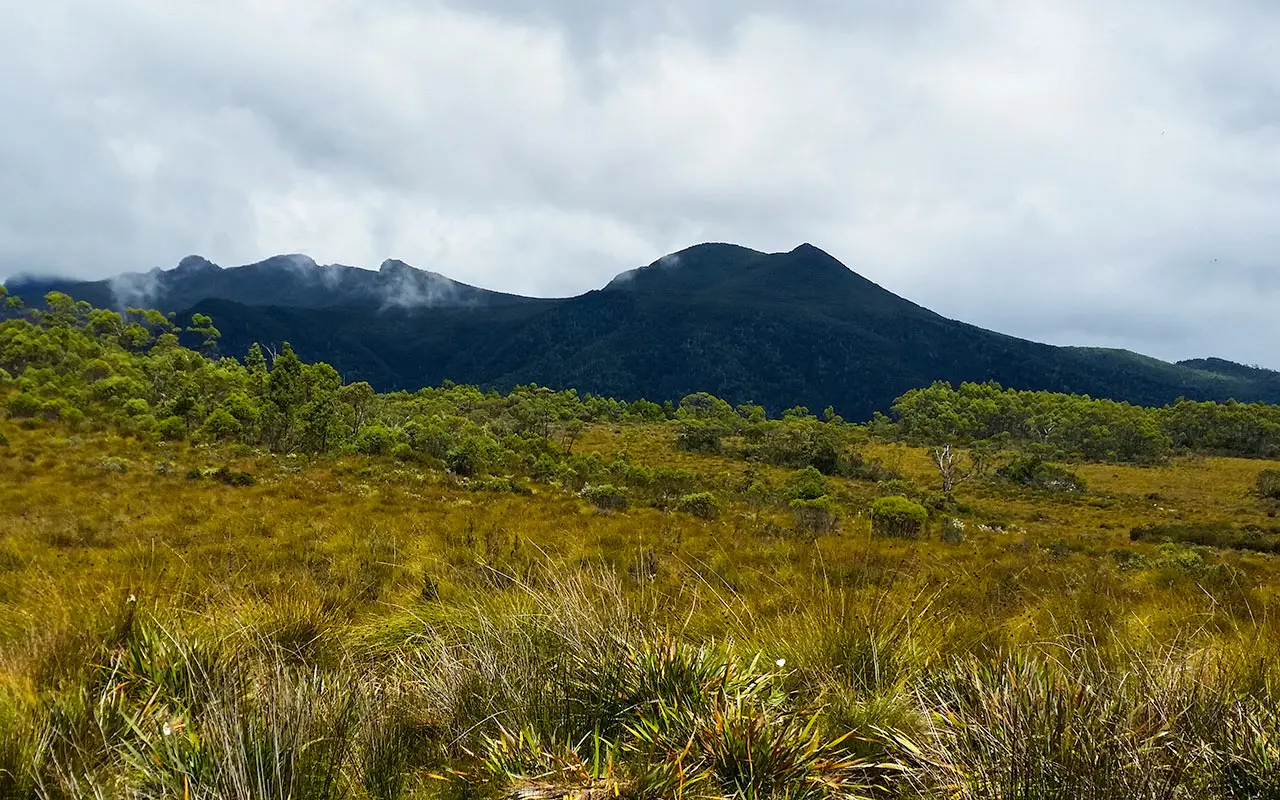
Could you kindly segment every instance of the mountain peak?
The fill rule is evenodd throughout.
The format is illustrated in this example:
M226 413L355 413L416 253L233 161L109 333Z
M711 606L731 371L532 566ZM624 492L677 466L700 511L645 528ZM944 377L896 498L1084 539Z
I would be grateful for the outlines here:
M187 255L176 265L175 272L188 273L218 271L222 269L220 266L199 255Z
M396 259L385 259L379 267L379 273L388 274L393 274L399 272L419 272L421 271L400 260Z

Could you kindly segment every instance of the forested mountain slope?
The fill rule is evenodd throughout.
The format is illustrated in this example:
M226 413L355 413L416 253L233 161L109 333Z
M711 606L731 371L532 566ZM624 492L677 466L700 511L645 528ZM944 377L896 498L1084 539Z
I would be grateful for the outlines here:
M1187 399L1280 401L1280 374L1213 359L1173 364L1118 350L1055 347L1011 337L945 318L904 299L863 278L820 249L806 244L786 253L767 254L728 244L703 244L663 258L650 265L621 274L601 290L562 300L538 300L488 292L389 261L380 274L349 268L264 264L226 270L195 261L159 277L189 271L190 279L169 278L168 303L191 301L180 316L209 315L222 331L221 352L240 355L254 342L277 348L288 340L304 358L329 362L351 380L366 380L381 389L412 389L449 380L503 389L529 382L625 398L675 399L691 392L708 391L736 403L757 402L776 412L794 405L835 409L849 418L866 418L906 391L935 382L994 381L1014 388L1086 394L1151 405ZM404 291L387 300L392 278L427 286L447 281L435 302L410 302L420 296ZM295 274L293 289L243 289L236 281ZM76 298L98 303L110 282L59 287ZM18 282L11 289L49 288ZM329 284L315 276L333 274Z

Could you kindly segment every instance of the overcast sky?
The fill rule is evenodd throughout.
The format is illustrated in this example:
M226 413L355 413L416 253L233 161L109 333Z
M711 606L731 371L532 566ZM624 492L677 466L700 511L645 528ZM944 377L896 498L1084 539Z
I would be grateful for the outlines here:
M456 0L44 0L4 4L0 24L0 275L34 271L97 277L173 264L192 252L229 266L296 251L327 262L374 267L390 256L484 287L552 297L603 286L612 275L700 241L729 241L768 251L812 241L873 281L946 315L1042 342L1123 346L1166 358L1218 355L1280 368L1280 8L1271 0L926 0L892 3L857 0L649 0L628 4L586 0Z

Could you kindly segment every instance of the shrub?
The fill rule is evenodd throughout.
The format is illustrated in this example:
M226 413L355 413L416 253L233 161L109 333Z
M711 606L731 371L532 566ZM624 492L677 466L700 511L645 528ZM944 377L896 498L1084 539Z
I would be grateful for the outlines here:
M814 467L810 466L792 473L788 480L787 487L787 496L797 500L815 500L827 494L827 481L824 475Z
M719 514L720 510L719 503L711 492L699 492L682 496L677 505L677 510L705 520L715 519Z
M734 414L733 409L726 401L704 392L700 392L688 395L681 399L678 409L678 416L682 419L695 419L702 420L731 418Z
M876 488L878 496L884 497L889 496L909 496L915 493L915 488L906 480L899 478L894 478L877 482Z
M12 396L7 402L7 407L10 415L15 418L29 418L34 417L41 411L42 403L38 398L30 394L23 392Z
M117 457L104 457L99 463L99 468L102 472L110 474L124 474L128 472L129 466L129 462L124 459Z
M959 544L964 542L966 526L964 522L957 518L948 518L943 526L942 533L942 540L947 543L952 544Z
M256 479L252 474L241 471L232 470L223 465L213 472L211 477L229 486L240 487L252 486L256 484Z
M1144 541L1169 543L1280 554L1280 532L1275 529L1265 530L1256 526L1237 528L1226 522L1187 522L1183 523L1153 524L1132 528L1129 539L1134 542Z
M791 501L790 506L796 526L815 535L832 533L837 529L840 517L839 508L830 498L825 496L812 499L804 499L798 498Z
M583 496L599 509L605 511L618 511L625 510L628 504L626 496L618 487L607 484L586 487L582 492Z
M460 476L469 477L485 473L489 468L491 459L489 443L479 436L469 436L464 439L454 448L447 453L445 460L447 466L450 471Z
M1087 487L1083 480L1068 470L1047 463L1037 456L1022 456L999 468L996 472L998 478L1018 485L1050 491L1072 493L1085 491Z
M729 431L722 425L713 422L693 421L688 421L680 424L677 434L676 444L677 448L688 452L709 453L717 453L721 452L723 445L722 441Z
M207 417L197 433L198 438L205 441L223 441L237 437L242 429L241 423L229 412L222 408L217 408Z
M156 427L156 434L162 439L171 441L180 440L184 438L186 434L186 424L182 418L175 416L170 416L160 421Z
M871 506L872 533L877 536L914 539L920 537L928 518L928 511L921 505L901 496L891 496L878 499Z
M391 451L395 438L394 432L382 425L369 425L362 430L356 440L354 446L357 451L366 455L378 456L385 455Z
M1275 500L1280 500L1280 470L1266 469L1258 473L1256 480L1256 488L1258 495L1264 498Z
M838 471L842 476L854 479L878 483L889 481L901 480L901 474L890 468L878 462L867 459L859 453L846 453L839 464Z
M0 447L6 447L9 445L9 441L2 431L0 433Z

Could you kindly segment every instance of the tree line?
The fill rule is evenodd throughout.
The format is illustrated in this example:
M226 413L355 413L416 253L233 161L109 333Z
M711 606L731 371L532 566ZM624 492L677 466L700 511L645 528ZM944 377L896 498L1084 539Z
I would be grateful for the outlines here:
M1014 450L1049 459L1154 463L1182 451L1257 457L1280 457L1280 405L1183 401L1153 409L1085 396L1006 389L994 383L936 384L904 393L892 406L890 417L877 414L868 425L849 424L829 407L820 415L798 406L771 419L758 404L733 405L708 393L694 393L676 402L627 401L529 385L504 393L454 384L381 394L363 382L347 383L328 363L304 363L286 343L277 351L254 344L241 359L215 355L220 334L211 318L196 313L185 327L153 309L128 309L123 313L94 307L53 291L39 308L29 308L0 291L7 318L0 322L0 393L11 419L56 421L74 428L110 429L123 435L203 442L232 442L287 453L319 454L342 451L437 460L461 475L488 474L516 461L546 473L571 456L577 434L589 423L668 423L674 426L677 446L688 451L729 454L751 461L871 480L893 479L882 467L859 458L856 444L872 437L933 446L954 445L977 450Z
M1002 448L1015 446L1046 458L1155 464L1177 453L1189 452L1262 458L1280 457L1280 406L1260 403L1178 401L1163 407L1143 407L1110 400L1049 392L1006 389L995 383L963 383L957 388L941 382L905 393L892 406L892 420L882 417L871 423L908 442L932 445L945 443Z

